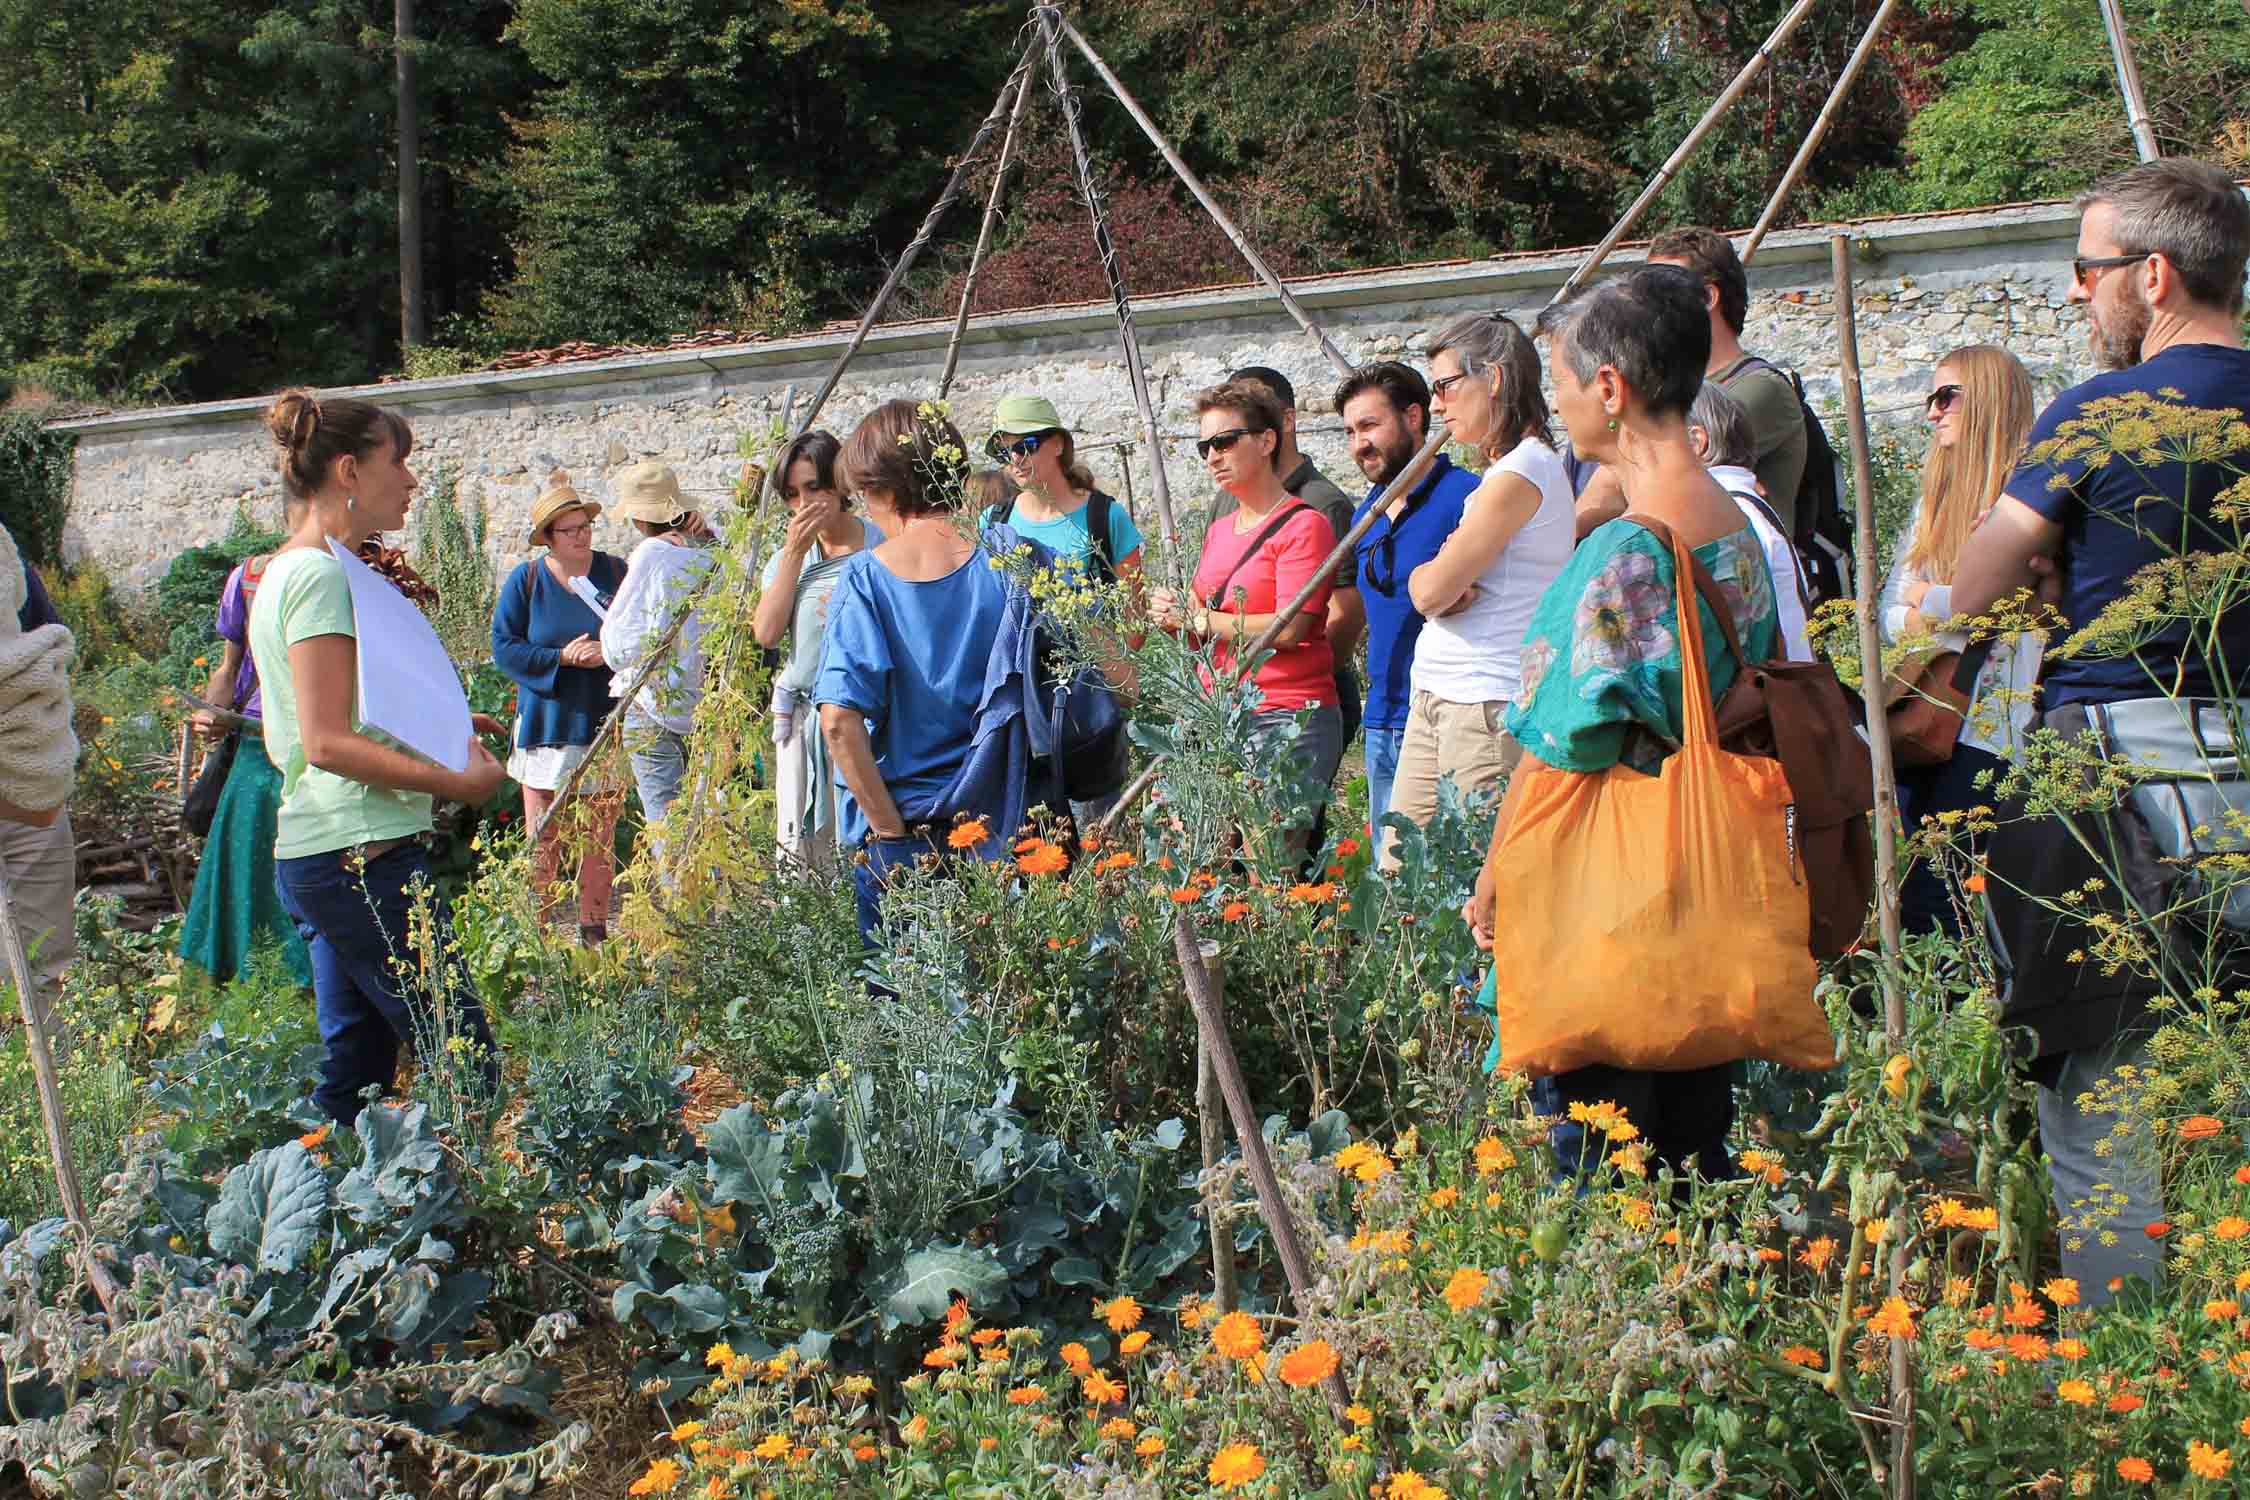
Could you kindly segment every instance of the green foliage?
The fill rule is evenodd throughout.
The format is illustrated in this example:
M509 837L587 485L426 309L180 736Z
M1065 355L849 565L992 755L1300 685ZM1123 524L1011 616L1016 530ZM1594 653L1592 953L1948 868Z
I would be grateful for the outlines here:
M44 425L53 408L41 403L25 402L0 406L0 524L9 532L26 561L41 568L55 568L61 561L61 547L67 518L74 465L75 436L48 431Z

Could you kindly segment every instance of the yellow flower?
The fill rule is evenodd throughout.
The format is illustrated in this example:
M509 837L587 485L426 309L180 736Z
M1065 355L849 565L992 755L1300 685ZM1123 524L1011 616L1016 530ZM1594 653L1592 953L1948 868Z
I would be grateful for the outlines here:
M1823 1366L1824 1358L1816 1349L1800 1344L1793 1344L1782 1351L1781 1357L1790 1364L1817 1369Z
M1914 1066L1913 1059L1907 1053L1891 1056L1884 1066L1884 1086L1894 1099L1902 1101L1908 1097L1911 1085L1910 1079Z
M1283 1383L1295 1388L1311 1387L1327 1379L1339 1369L1340 1358L1336 1350L1325 1339L1316 1339L1291 1350L1282 1357L1277 1371Z
M1384 1493L1388 1500L1444 1500L1444 1491L1433 1483L1425 1479L1412 1469L1401 1470L1394 1476Z
M2042 1284L2041 1292L2056 1308L2066 1308L2077 1304L2081 1298L2077 1281L2072 1278L2055 1277Z
M1223 1356L1240 1361L1256 1358L1263 1346L1262 1330L1254 1318L1239 1310L1225 1315L1214 1328L1213 1345Z
M1142 1309L1133 1297L1121 1295L1104 1304L1096 1304L1095 1313L1103 1318L1113 1332L1123 1333L1138 1327L1142 1317Z
M1337 1169L1352 1174L1363 1183L1373 1183L1392 1170L1392 1163L1379 1147L1362 1142L1351 1144L1338 1153L1333 1162Z
M1154 1458L1165 1452L1166 1444L1163 1436L1153 1433L1141 1438L1135 1445L1136 1454L1145 1458Z
M2225 1477L2231 1466L2231 1450L2217 1448L2200 1440L2191 1440L2187 1447L2187 1461L2190 1472L2199 1478L2216 1479Z
M1762 1178L1770 1186L1780 1186L1786 1177L1786 1167L1778 1156L1761 1150L1752 1149L1742 1152L1738 1159L1744 1170L1753 1176Z
M782 1458L790 1452L792 1445L788 1437L781 1433L767 1435L751 1452L754 1457L767 1460Z
M1236 1442L1224 1446L1213 1456L1208 1471L1208 1481L1221 1491L1230 1491L1246 1487L1264 1474L1267 1464L1255 1444Z
M1654 1207L1653 1202L1621 1193L1614 1196L1620 1216L1633 1229L1646 1229L1653 1223Z
M1372 1423L1373 1415L1370 1409L1361 1404L1354 1404L1347 1407L1344 1413L1345 1419L1358 1428L1364 1428Z
M2056 1395L2060 1400L2074 1405L2091 1406L2096 1400L2095 1388L2090 1382L2080 1379L2069 1379L2060 1382L2056 1388Z
M1473 1151L1473 1162L1475 1170L1479 1175L1491 1175L1515 1165L1515 1156L1507 1146L1496 1138L1488 1136L1479 1140Z
M1913 1339L1916 1335L1916 1328L1910 1307L1903 1298L1894 1296L1886 1299L1881 1308L1867 1323L1869 1331L1888 1338Z
M672 1440L679 1443L686 1443L697 1437L704 1429L704 1424L700 1421L688 1421L672 1429L669 1435Z
M857 1374L843 1378L835 1387L838 1393L848 1398L864 1397L875 1390L875 1382L867 1376Z
M1178 1320L1182 1327L1190 1329L1199 1329L1208 1316L1208 1306L1200 1297L1190 1297L1180 1304L1177 1314Z
M667 1493L675 1487L683 1471L678 1463L668 1458L660 1458L653 1461L646 1472L627 1489L628 1496Z
M720 1368L732 1362L737 1356L727 1342L719 1342L706 1351L705 1362L708 1367Z
M1464 1267L1455 1271L1441 1294L1455 1312L1465 1312L1482 1300L1490 1284L1490 1277L1480 1269Z
M1432 1191L1427 1197L1427 1202L1432 1209L1441 1210L1450 1208L1458 1202L1460 1194L1458 1188L1449 1186Z

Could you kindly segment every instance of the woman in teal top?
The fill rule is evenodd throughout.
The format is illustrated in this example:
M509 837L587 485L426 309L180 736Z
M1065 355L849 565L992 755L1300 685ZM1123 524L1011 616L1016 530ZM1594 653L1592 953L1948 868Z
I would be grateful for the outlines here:
M417 481L405 463L413 438L403 418L371 404L290 391L277 398L267 414L286 488L306 506L301 520L268 565L251 608L248 635L261 686L265 747L283 779L276 837L276 883L284 906L309 948L324 1058L315 1100L337 1122L350 1126L370 1094L391 1089L402 1039L426 1049L459 1038L489 1086L497 1082L497 1063L485 1018L472 990L459 985L448 998L452 1037L440 1037L432 997L421 983L409 935L417 892L429 884L425 846L435 796L479 806L496 792L506 773L472 734L466 769L456 773L405 750L362 725L356 713L359 640L349 580L328 546L332 538L355 550L367 537L402 526ZM503 733L496 721L476 715L477 731ZM439 908L435 950L448 945Z
M1730 496L1708 476L1690 441L1685 421L1709 358L1709 330L1703 283L1681 268L1648 265L1555 308L1542 320L1557 397L1555 407L1578 455L1609 466L1621 477L1630 512L1646 513L1672 530L1715 575L1747 654L1759 661L1773 656L1778 629L1773 585L1755 534ZM1521 659L1521 686L1506 727L1525 750L1524 764L1592 774L1621 765L1653 775L1682 739L1682 671L1674 562L1670 549L1628 517L1609 521L1586 538L1535 608ZM1611 1101L1622 1107L1657 1161L1684 1172L1692 1164L1707 1177L1731 1176L1732 1064L1679 1072L1637 1072L1597 1065L1537 1081L1533 1100L1542 1113L1566 1117L1571 1103ZM1500 806L1483 873L1464 912L1480 947L1492 946L1495 871L1515 798ZM1697 597L1713 701L1722 696L1741 668L1708 604ZM1598 1160L1607 1138L1565 1118L1553 1131L1557 1155L1565 1170L1588 1171Z

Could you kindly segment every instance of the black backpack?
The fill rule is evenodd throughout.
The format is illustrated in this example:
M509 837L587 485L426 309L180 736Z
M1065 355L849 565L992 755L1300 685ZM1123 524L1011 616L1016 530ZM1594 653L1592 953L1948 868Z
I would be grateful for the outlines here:
M1100 581L1106 584L1116 581L1110 525L1111 496L1095 488L1090 494L1086 509L1086 523L1093 544L1092 559ZM984 530L1008 524L1014 501L1007 500L990 507L984 517Z
M1807 401L1799 374L1751 355L1745 365L1761 366L1785 375L1796 396L1806 432L1806 457L1796 502L1796 527L1791 539L1800 559L1810 608L1853 595L1854 515L1846 503L1847 487L1843 465L1820 420Z

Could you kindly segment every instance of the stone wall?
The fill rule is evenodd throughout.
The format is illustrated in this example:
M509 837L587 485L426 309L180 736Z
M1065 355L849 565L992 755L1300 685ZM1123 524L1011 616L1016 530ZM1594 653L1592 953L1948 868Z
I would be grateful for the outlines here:
M737 438L773 424L789 391L803 405L845 342L829 335L364 388L351 393L396 405L415 426L419 472L445 466L492 515L496 562L525 555L521 525L545 473L560 465L588 495L605 497L608 473L648 456L675 465L689 489L722 496L738 467ZM2081 316L2062 301L2076 220L2067 204L1868 221L1853 226L1861 362L1871 419L1880 427L1917 424L1932 363L1950 347L1988 340L2024 358L2044 396L2089 372ZM97 559L127 588L148 588L179 550L223 535L237 506L277 517L279 489L254 398L66 421L80 439L65 553ZM1105 486L1127 500L1145 530L1156 530L1149 467L1107 304L1022 311L973 323L952 395L957 421L976 442L1001 394L1030 389L1052 397ZM1304 446L1332 476L1357 488L1327 396L1336 378L1317 351L1262 288L1233 287L1154 298L1135 306L1171 482L1183 516L1208 502L1210 486L1192 452L1193 393L1241 364L1276 366L1299 384ZM1329 276L1293 284L1303 302L1352 358L1417 357L1427 334L1455 312L1499 308L1528 324L1580 258L1568 251ZM1816 409L1839 407L1828 239L1816 230L1774 237L1755 261L1747 346L1801 371ZM882 399L932 394L950 323L878 327L822 413L821 424L841 434ZM626 551L625 528L604 518L600 545Z

